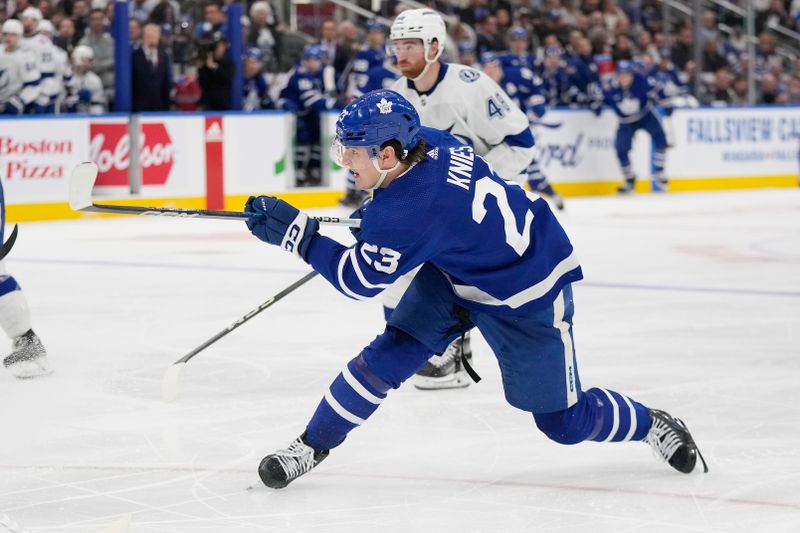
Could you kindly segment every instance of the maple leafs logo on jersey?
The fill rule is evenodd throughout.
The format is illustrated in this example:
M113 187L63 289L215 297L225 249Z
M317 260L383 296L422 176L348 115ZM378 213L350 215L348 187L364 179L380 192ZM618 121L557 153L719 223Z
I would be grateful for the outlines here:
M382 98L381 101L376 104L379 110L380 114L388 114L392 112L392 102L388 101L384 98Z

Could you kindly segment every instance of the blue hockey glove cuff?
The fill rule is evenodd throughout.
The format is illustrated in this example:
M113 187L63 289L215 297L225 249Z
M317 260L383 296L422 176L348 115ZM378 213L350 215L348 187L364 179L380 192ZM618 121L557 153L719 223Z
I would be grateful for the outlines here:
M263 196L255 197L251 196L245 204L245 212L256 214L245 221L252 234L261 240L279 246L306 261L308 248L313 236L318 232L319 222L309 217L285 201L269 196Z
M4 105L2 113L8 115L15 115L22 114L24 110L25 105L23 101L17 96L12 96Z

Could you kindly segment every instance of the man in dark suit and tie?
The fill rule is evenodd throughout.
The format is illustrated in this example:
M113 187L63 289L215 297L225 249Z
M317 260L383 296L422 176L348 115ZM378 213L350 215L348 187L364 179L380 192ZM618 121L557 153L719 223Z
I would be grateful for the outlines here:
M159 49L159 44L161 33L160 27L155 24L146 24L143 29L141 46L132 52L132 71L133 111L168 111L171 105L170 92L172 88L172 67L168 57L164 51Z

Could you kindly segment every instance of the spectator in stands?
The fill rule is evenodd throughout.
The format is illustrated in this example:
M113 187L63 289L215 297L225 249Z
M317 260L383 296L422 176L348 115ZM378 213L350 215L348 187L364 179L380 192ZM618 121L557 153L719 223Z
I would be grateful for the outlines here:
M114 92L114 42L111 36L106 30L106 21L103 9L93 9L90 13L88 31L80 41L79 44L89 46L93 51L94 57L92 70L100 77L108 100L112 100Z
M710 85L703 87L699 100L702 105L711 105L717 107L731 105L737 97L732 88L733 78L728 68L722 67L715 72L714 79Z
M616 35L613 50L612 56L615 61L628 60L632 60L634 53L633 47L629 36L625 33L620 33Z
M72 19L74 23L75 33L77 41L76 42L81 40L85 34L88 25L90 12L88 0L74 0L72 7Z
M727 60L720 52L720 47L717 37L708 37L703 44L702 65L701 72L716 72L720 69L728 66Z
M141 46L142 32L142 23L138 19L134 18L129 18L129 38L132 48L135 49Z
M212 34L218 32L226 33L226 16L222 9L223 3L219 0L210 0L203 6L203 22L199 24L195 27L195 36L198 37L208 34Z
M142 34L142 45L132 51L132 100L134 112L149 111L168 111L171 106L170 93L172 89L172 67L168 56L159 46L161 35L161 30L159 26L153 23L149 23L144 26Z
M346 20L340 23L338 30L338 41L335 55L332 60L332 64L337 73L342 73L350 61L360 47L357 37L358 33L354 24L350 20Z
M148 20L153 5L147 0L132 0L129 4L129 16L138 20L143 24Z
M772 73L767 73L762 76L759 86L759 103L770 104L784 103L787 98L783 95L777 79Z
M691 27L685 26L679 30L676 41L671 50L671 57L673 62L680 70L684 69L686 65L692 58L693 53L692 46L693 37Z
M274 59L277 40L277 35L276 22L272 8L269 3L263 0L258 0L251 5L250 12L251 23L246 36L246 45L250 48L256 48L260 50L262 54L262 61L267 64L270 68L275 69L275 64ZM333 31L335 36L335 25Z
M327 58L328 65L334 63L337 53L338 43L337 39L336 22L332 19L325 19L320 28L320 40L319 44L328 51L328 60ZM338 75L340 72L336 71Z
M459 53L459 63L478 69L480 68L480 65L478 64L474 46L468 42L463 42L458 45Z
M786 93L786 103L793 104L800 104L800 74L794 74L789 80Z
M72 19L64 17L58 24L58 34L53 38L54 43L70 55L77 44L79 39L76 33L75 23Z
M780 0L770 0L768 8L756 14L755 21L755 32L759 33L768 29L776 25L791 27L792 21L782 1Z
M236 73L233 61L226 57L228 46L227 37L221 32L217 31L209 36L204 36L197 44L201 47L200 56L201 65L198 72L199 83L202 90L202 95L200 101L205 110L229 110L231 107L233 79Z
M162 29L162 37L169 32L170 36L172 31L178 28L180 21L180 6L176 0L160 0L152 9L148 21L159 25Z
M616 0L604 0L602 9L603 17L606 28L609 32L613 32L617 27L620 20L624 20L629 23L628 18L624 11L619 7Z
M733 99L731 103L735 105L743 105L749 103L748 96L748 85L747 78L743 76L739 76L734 80L732 90L733 88Z
M481 21L478 26L477 33L477 43L476 47L479 56L485 52L490 51L498 52L506 49L507 47L504 41L497 32L497 27L496 18L491 15L486 15Z
M703 13L701 20L701 25L700 32L702 43L711 38L718 38L719 34L717 27L717 18L714 12L706 8Z

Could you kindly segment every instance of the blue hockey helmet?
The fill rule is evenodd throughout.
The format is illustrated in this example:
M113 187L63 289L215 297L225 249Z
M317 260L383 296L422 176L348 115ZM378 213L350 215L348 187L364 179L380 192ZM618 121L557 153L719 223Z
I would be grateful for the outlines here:
M620 60L616 65L616 73L633 73L635 70L635 66L633 62L628 60Z
M494 52L488 51L484 52L480 55L480 61L481 65L485 65L489 63L496 63L494 62L500 63L500 56Z
M334 140L334 157L341 165L343 151L348 148L359 147L365 148L374 166L380 172L380 177L373 189L381 185L387 174L399 166L399 162L391 169L381 169L377 159L381 146L390 141L396 140L406 153L417 145L419 140L420 118L412 104L396 91L381 89L367 93L348 104L341 113L336 123L336 136Z
M406 151L412 148L417 144L420 125L419 115L411 103L395 91L380 89L368 93L348 104L341 113L336 124L336 139L345 147L379 147L390 140L397 140Z
M475 54L476 49L474 45L468 41L463 41L458 44L458 48L459 54Z
M321 45L317 44L307 44L304 49L302 58L305 60L310 59L316 59L321 60L327 56L327 49Z
M365 26L368 32L375 31L383 33L385 32L385 26L380 22L374 19L370 19L366 21Z
M512 40L521 39L527 39L529 34L525 28L517 26L510 30L510 37Z
M256 47L250 47L245 50L244 57L246 59L251 59L259 61L264 61L264 54L262 50Z

